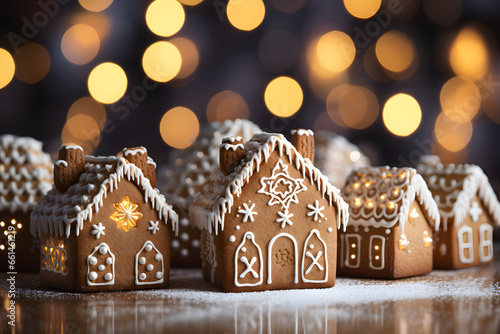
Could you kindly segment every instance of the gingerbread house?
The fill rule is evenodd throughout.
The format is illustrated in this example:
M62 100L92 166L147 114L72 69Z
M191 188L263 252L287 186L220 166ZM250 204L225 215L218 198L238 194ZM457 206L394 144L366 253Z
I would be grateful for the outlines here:
M445 269L456 269L487 264L493 262L493 229L500 224L500 204L486 176L480 167L473 165L443 165L437 156L425 156L418 168L427 183L439 208L443 227L434 237L434 268Z
M147 156L147 150L142 147L123 150L123 157L102 157L84 156L82 148L78 146L63 146L59 152L59 159L54 164L54 188L43 197L31 214L31 233L41 237L40 272L40 280L45 285L71 291L95 291L154 288L167 287L169 282L170 254L170 235L168 229L177 230L178 216L155 187L156 179L154 161Z
M12 135L1 135L0 140L0 271L5 272L30 271L35 272L39 270L39 263L38 259L40 240L31 236L29 229L29 221L30 213L42 196L52 188L52 162L50 156L42 151L42 143L29 137L20 137ZM9 262L9 254L15 254L15 261Z
M413 168L368 167L354 170L349 177L342 191L342 195L349 204L350 208L349 226L339 234L338 252L339 256L338 267L339 275L346 276L380 278L392 279L424 274L432 272L432 246L433 230L439 230L440 218L438 208L424 180Z
M370 161L361 151L358 147L350 142L344 137L328 131L319 131L315 137L315 165L328 177L331 184L339 188L343 187L348 176L354 168L370 166Z
M213 170L219 163L219 147L222 137L241 136L244 141L250 140L255 133L261 132L260 128L250 121L238 119L234 121L228 120L222 123L214 122L207 124L201 129L200 134L194 143L187 149L173 151L169 158L171 164L159 173L159 189L164 193L167 200L179 215L179 236L171 235L172 240L171 247L173 267L201 267L200 244L200 230L191 226L189 222L189 208L195 195L199 192Z
M328 183L328 179L313 165L314 155L314 142L312 130L298 130L292 134L292 144L280 134L259 133L246 143L240 138L224 138L220 147L220 167L214 171L199 194L195 198L190 208L191 223L202 230L201 244L204 276L208 281L227 292L241 292L280 289L321 288L334 286L336 274L337 229L346 226L348 219L348 207L335 187Z

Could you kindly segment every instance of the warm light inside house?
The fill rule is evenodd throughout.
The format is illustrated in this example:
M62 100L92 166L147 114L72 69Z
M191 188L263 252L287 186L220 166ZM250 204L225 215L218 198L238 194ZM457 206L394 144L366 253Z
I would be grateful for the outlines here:
M1 89L8 85L11 81L14 76L15 70L15 65L14 60L10 53L7 50L0 48L0 89Z
M412 96L400 93L393 96L387 101L383 109L383 121L388 130L392 133L399 136L407 136L413 133L418 127L420 125L422 114L419 104Z
M48 74L51 64L51 58L46 48L38 43L31 42L20 47L18 51L14 56L14 60L16 65L15 75L17 79L29 84L34 84L42 80Z
M123 202L113 204L115 212L109 217L117 223L117 227L122 229L127 233L131 227L135 227L137 224L137 220L144 215L138 211L138 204L132 203L127 195L122 201Z
M394 72L402 72L409 68L415 57L416 50L410 38L404 33L397 31L389 31L381 36L377 41L375 48L376 57L381 65L388 70Z
M455 122L449 118L443 113L440 113L436 119L435 128L435 132L436 138L443 147L449 151L453 152L457 152L466 147L472 137L473 129L472 123L470 121L463 123L459 123Z
M183 149L191 145L199 134L199 122L197 116L191 110L184 107L175 107L166 112L163 116L160 123L160 131L162 138L166 144L175 148Z
M405 234L401 234L398 240L398 248L401 250L405 249L409 244L410 243L407 239L406 235Z
M99 12L104 10L106 9L112 4L113 0L78 0L81 6L85 9L89 11L95 12Z
M64 34L61 41L61 50L66 59L72 63L79 65L83 65L93 60L98 53L100 46L100 37L94 28L86 24L76 24L67 30Z
M459 33L454 41L450 51L450 64L453 70L457 75L466 77L474 81L478 80L486 74L489 68L490 58L485 40L475 27L464 27Z
M424 247L427 247L431 245L433 240L432 239L431 237L430 239L429 233L428 231L424 231L423 233L423 237Z
M93 98L102 103L109 104L116 102L123 96L127 88L128 83L126 74L120 66L113 63L108 62L100 64L93 69L88 78L88 89Z
M185 13L181 4L175 0L154 0L149 6L146 12L146 21L147 25L152 32L160 36L167 37L171 36L178 32L183 26L185 19Z
M453 77L444 84L440 93L440 99L441 107L446 116L455 122L460 123L464 123L473 119L480 109L481 103L481 95L478 88L473 81L464 77Z
M144 53L142 60L143 71L152 79L159 82L167 82L174 78L179 72L181 68L182 62L181 54L175 45L166 41L159 41L148 47Z
M382 0L344 0L344 5L347 11L353 16L357 18L366 19L372 17L380 8Z
M303 93L301 88L297 81L289 77L282 76L273 80L267 85L264 96L265 103L270 112L279 117L288 117L296 113L302 105L303 99Z
M319 40L316 47L316 51L318 59L322 66L331 71L336 72L341 72L348 68L354 60L356 52L354 43L348 35L340 31L332 31L323 35Z
M209 122L217 121L222 122L227 119L232 120L239 118L242 119L249 119L250 111L248 105L243 97L239 94L233 91L227 90L218 93L211 98L207 106L206 115Z
M67 263L67 253L65 248L64 250L64 241L59 241L58 243L53 239L49 239L49 244L42 246L42 264L41 262L42 269L64 275L68 274Z
M265 16L266 9L263 0L229 0L227 3L227 16L230 23L236 28L240 30L247 31L253 30L259 26L262 22Z

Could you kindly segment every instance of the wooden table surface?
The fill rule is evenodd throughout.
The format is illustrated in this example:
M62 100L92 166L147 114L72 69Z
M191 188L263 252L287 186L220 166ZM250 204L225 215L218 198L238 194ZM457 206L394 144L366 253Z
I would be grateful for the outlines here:
M17 274L16 279L16 319L15 333L191 333L413 333L500 333L500 253L496 252L496 262L489 266L455 271L435 271L428 275L394 281L338 278L334 288L326 289L275 291L240 294L224 294L203 281L200 270L171 270L171 289L124 292L83 294L62 292L41 287L35 274ZM8 324L7 309L9 305L7 276L0 273L0 294L3 302L0 333L13 333L15 329ZM494 246L500 250L500 243Z

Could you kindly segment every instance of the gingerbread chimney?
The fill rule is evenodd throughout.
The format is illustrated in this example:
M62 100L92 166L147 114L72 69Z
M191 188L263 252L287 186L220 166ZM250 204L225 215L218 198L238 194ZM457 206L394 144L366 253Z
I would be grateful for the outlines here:
M299 153L305 158L309 159L314 164L314 134L312 130L300 129L296 130L292 130L291 133L292 135L291 142Z
M236 166L238 166L246 154L242 137L226 137L228 138L223 138L220 147L219 161L221 170L225 175L231 174Z
M78 181L79 177L85 171L85 162L83 150L80 146L73 145L71 146L62 146L59 150L59 160L54 161L54 182L56 189L60 192L66 192L69 187Z
M151 161L150 163L148 158L147 149L141 146L142 147L124 148L123 151L123 157L128 161L136 166L141 169L145 177L149 179L152 187L155 188L156 186L156 177L155 164Z

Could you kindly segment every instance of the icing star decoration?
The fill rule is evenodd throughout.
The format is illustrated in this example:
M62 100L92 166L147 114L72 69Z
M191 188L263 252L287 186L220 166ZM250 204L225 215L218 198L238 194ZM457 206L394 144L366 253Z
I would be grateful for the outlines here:
M291 202L298 204L297 194L307 189L303 183L303 179L295 179L291 177L288 172L288 166L283 164L282 160L280 158L274 168L271 177L263 177L260 181L262 188L257 192L265 194L271 197L268 203L269 207L280 203L284 209L288 209Z
M137 212L138 205L130 202L129 196L125 196L125 197L121 203L117 203L113 205L116 211L109 217L117 222L118 228L123 228L124 231L127 232L129 231L130 227L135 227L137 220L143 216L141 212Z
M148 226L148 230L151 231L152 234L155 234L159 229L158 224L160 223L157 221L155 222L151 221L149 222L150 226L149 228Z
M319 207L319 201L315 199L314 206L310 204L306 206L308 207L307 208L311 210L311 211L307 213L307 216L313 216L314 221L318 221L318 217L321 218L325 218L325 215L320 211L322 211L326 208L323 206Z
M104 229L105 231L105 225L104 227L100 221L97 225L95 224L92 225L92 228L91 235L93 235L97 238L95 239L99 239L101 235L105 235Z
M254 215L257 215L258 213L253 211L253 210L255 207L255 203L254 203L249 207L247 203L244 203L243 205L243 209L239 209L238 212L239 213L244 215L243 219L242 220L243 223L247 222L248 218L252 223L254 220Z

